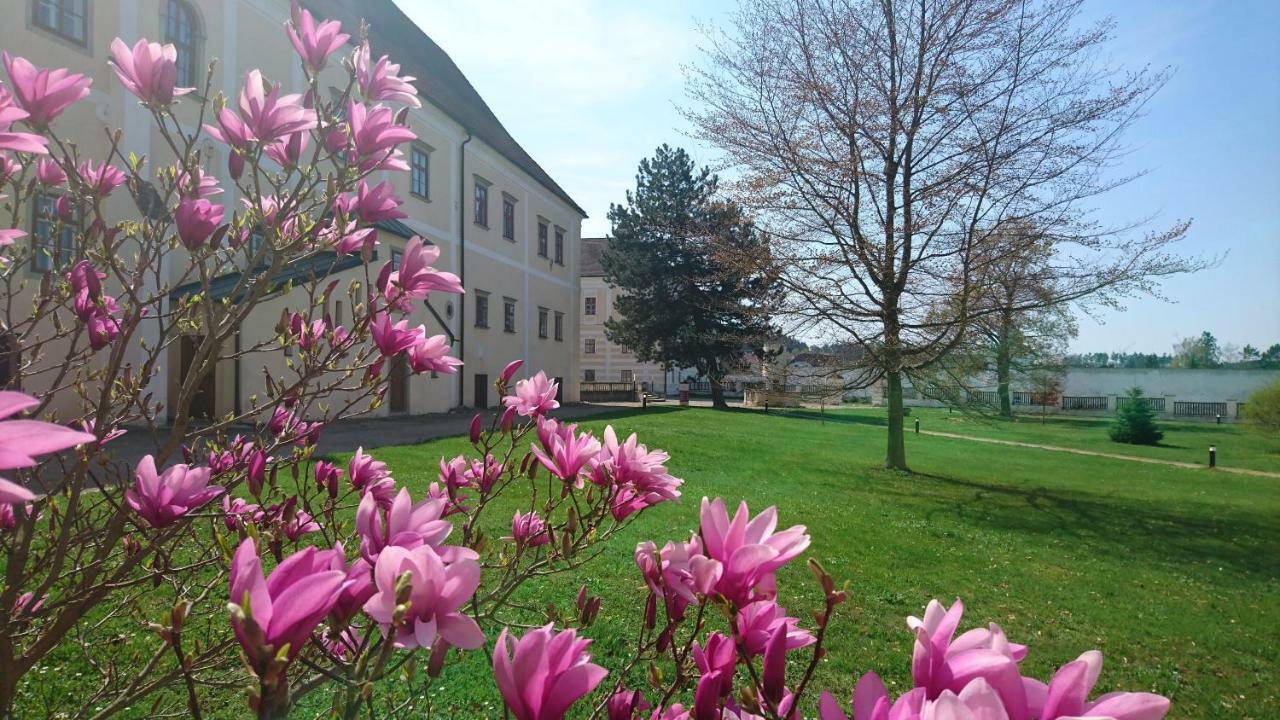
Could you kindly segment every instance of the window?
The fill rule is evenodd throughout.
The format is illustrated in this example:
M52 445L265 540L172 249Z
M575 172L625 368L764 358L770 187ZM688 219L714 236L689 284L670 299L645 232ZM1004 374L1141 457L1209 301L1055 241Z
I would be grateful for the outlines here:
M634 371L629 369L621 370L621 381L625 383L634 383Z
M203 84L199 72L199 46L201 37L198 18L192 7L183 0L167 0L165 7L165 42L173 44L176 50L176 84L181 87L194 87L201 88Z
M416 196L425 200L430 200L430 177L429 172L430 148L421 144L416 144L412 147L410 164L411 176L411 193Z
M564 237L565 233L564 229L557 227L555 232L554 261L557 264L564 266Z
M596 297L591 296L584 299L585 306L584 309L584 314L588 316L596 316Z
M516 333L516 300L512 298L504 298L504 331L510 333Z
M71 217L66 221L57 221L55 205L59 197L45 194L37 194L34 198L33 227L32 238L33 268L42 271L68 267L72 264L75 254L75 237L79 224L79 208L73 208Z
M32 18L35 25L60 37L82 46L88 46L87 18L88 0L34 0Z
M475 224L488 228L488 183L478 177L475 179L474 200L474 220Z
M11 385L18 376L21 365L21 353L17 338L11 333L7 332L0 335L0 388L5 388Z
M563 341L564 313L557 311L554 315L554 339L557 341Z
M488 316L489 308L489 297L488 293L481 291L476 291L475 298L475 327L482 328L489 328Z
M548 256L548 242L549 224L544 220L540 220L538 228L538 242L537 255L544 258Z
M390 255L391 267L393 271L399 270L403 259L403 250L392 249Z
M549 323L549 309L538 307L538 333L539 337L544 339L548 337Z
M503 202L503 237L508 240L514 242L515 238L515 199L504 193Z
M596 343L595 339L586 339L584 342L584 354L595 354L596 350Z
M593 369L584 370L584 382L595 382L596 378L596 371Z
M621 354L626 355L630 354L630 350L625 346L620 346L620 350Z
M335 300L334 306L333 321L334 325L341 325L343 322L343 302L339 300Z

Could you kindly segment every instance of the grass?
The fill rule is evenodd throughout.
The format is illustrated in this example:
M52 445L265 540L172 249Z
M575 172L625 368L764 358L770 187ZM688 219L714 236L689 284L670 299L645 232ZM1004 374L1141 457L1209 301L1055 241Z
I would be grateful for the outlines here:
M1159 445L1153 446L1123 444L1111 441L1106 431L1113 418L1019 414L1012 421L990 415L968 414L935 408L912 408L912 416L907 419L909 430L915 417L921 418L922 429L986 438L1074 448L1098 452L1146 457L1173 461L1207 464L1209 446L1216 446L1218 465L1280 473L1280 437L1267 436L1242 423L1224 423L1156 420L1165 436ZM825 411L825 420L882 426L886 422L881 408L843 409ZM788 411L792 414L822 417L821 411L806 409Z
M806 524L814 540L809 554L849 585L851 600L839 613L816 684L846 698L858 674L874 668L897 693L909 687L911 639L903 618L919 612L930 598L966 600L965 629L997 621L1012 639L1032 647L1023 670L1042 679L1086 649L1101 649L1107 659L1096 693L1119 689L1156 691L1174 699L1173 718L1267 718L1280 716L1274 672L1280 661L1280 481L918 435L907 436L912 475L878 469L885 439L878 412L769 414L664 407L612 417L607 422L671 453L670 471L686 479L684 501L648 511L585 570L524 587L518 601L568 607L582 582L605 600L599 621L586 632L602 665L622 656L645 597L631 555L636 541L684 539L696 524L698 500L704 495L748 502L754 512L776 503L781 525ZM475 651L447 671L432 692L438 717L499 717L486 655ZM417 496L435 476L437 459L467 450L464 438L453 438L411 447L384 448L376 453ZM801 562L782 571L779 601L803 620L815 609L818 594ZM239 717L244 706L239 695L222 698L214 717ZM70 672L44 677L73 694ZM1075 428L1064 426L1052 444L1068 444ZM930 425L942 422L943 413L923 416ZM494 520L510 518L510 509L501 507ZM606 420L582 423L598 432Z

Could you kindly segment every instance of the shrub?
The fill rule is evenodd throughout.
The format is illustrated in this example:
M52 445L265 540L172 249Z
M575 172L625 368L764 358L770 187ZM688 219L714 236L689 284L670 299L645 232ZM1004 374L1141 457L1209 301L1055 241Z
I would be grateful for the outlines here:
M1141 387L1134 387L1127 391L1127 395L1118 405L1116 418L1108 432L1113 442L1146 445L1156 445L1164 436L1156 424L1154 412L1143 396Z
M1280 434L1280 378L1252 393L1248 398L1243 410L1243 416L1253 427L1267 434Z

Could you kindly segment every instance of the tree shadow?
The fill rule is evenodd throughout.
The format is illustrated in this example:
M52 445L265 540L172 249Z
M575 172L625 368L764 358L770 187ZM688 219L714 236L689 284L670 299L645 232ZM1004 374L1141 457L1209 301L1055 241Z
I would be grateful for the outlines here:
M1280 577L1280 524L1264 512L1233 511L1225 514L1223 506L1189 502L1176 506L1088 493L1065 493L1040 486L1002 485L929 473L914 473L908 487L884 491L912 498L933 497L937 506L925 514L931 520L946 515L972 525L1055 541L1065 540L1098 553L1122 560L1158 562L1185 570L1190 566L1210 563L1269 578Z

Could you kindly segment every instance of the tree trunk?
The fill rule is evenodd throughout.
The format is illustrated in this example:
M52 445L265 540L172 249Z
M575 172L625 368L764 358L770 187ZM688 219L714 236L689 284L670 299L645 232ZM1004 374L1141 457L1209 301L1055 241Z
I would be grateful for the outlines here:
M709 378L712 396L713 407L717 409L728 409L729 407L725 399L723 386L720 378L713 376Z
M1000 415L1009 419L1013 419L1013 413L1010 390L1011 370L1011 331L1012 318L1010 313L1004 313L999 338L996 345L996 357L997 391L1000 407Z
M886 396L888 408L888 430L887 451L885 463L885 468L908 471L905 448L903 392L901 373L897 371L890 371L887 375L887 385Z
M1010 388L1011 364L1009 349L1007 344L1001 343L997 351L996 363L997 381L997 391L999 399L1001 417L1012 419L1013 413Z

